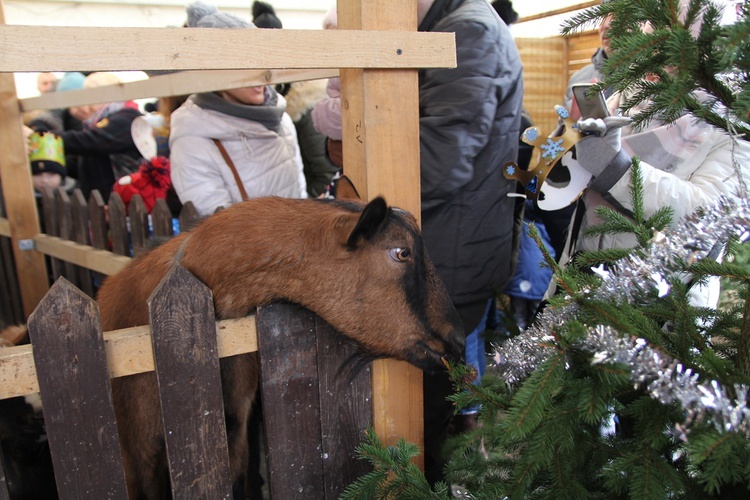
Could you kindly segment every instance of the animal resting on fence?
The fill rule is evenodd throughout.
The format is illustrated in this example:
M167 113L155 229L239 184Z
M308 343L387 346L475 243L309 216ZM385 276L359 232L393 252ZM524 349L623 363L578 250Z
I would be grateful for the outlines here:
M243 318L256 307L281 300L295 302L318 314L340 333L358 343L365 358L394 357L428 370L441 367L441 357L461 358L463 350L463 330L448 295L424 249L415 219L405 211L389 207L381 197L369 203L261 198L237 204L210 217L191 230L134 259L124 270L106 280L98 295L102 325L106 331L148 324L148 298L173 265L180 263L211 289L218 319ZM151 373L113 379L113 395L130 498L168 498L169 484L155 375ZM246 428L258 384L258 361L255 353L220 360L232 477L236 479L246 470L248 451Z

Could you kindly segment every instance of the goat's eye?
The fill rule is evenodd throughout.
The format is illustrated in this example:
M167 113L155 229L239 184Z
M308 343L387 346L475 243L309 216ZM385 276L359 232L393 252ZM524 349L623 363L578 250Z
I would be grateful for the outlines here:
M393 248L389 250L389 254L392 259L399 262L405 262L409 260L411 256L411 250L408 248Z

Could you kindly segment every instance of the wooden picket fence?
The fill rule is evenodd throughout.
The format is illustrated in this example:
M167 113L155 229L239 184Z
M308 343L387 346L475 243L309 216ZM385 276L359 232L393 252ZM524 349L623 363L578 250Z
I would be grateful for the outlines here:
M59 498L127 498L109 379L156 369L172 488L173 498L230 498L232 493L219 370L219 358L257 351L260 359L268 487L272 498L337 499L345 487L369 469L366 463L355 459L354 449L372 422L372 392L370 367L353 374L343 366L355 347L314 314L295 305L280 303L260 308L254 317L216 322L211 291L181 266L166 276L149 301L150 326L102 333L97 303L63 277L58 279L27 321L32 344L0 349L0 399L40 392ZM4 471L0 463L0 499L8 498Z
M59 252L60 243L69 242L111 252L117 256L133 257L156 243L149 243L155 240L164 241L174 235L172 214L166 200L158 199L150 215L139 195L135 195L126 207L118 193L112 192L106 205L98 191L94 190L86 201L80 189L76 189L69 196L63 188L42 192L42 217L45 235L54 238ZM50 261L52 282L62 275L91 297L95 297L96 285L100 280L91 270L96 268L79 266L69 260L51 257ZM185 231L193 227L200 218L192 203L188 202L182 208L178 217L178 227ZM105 274L112 274L126 263L129 259L115 259L112 264L101 270ZM46 240L44 236L36 239L35 244L43 246Z

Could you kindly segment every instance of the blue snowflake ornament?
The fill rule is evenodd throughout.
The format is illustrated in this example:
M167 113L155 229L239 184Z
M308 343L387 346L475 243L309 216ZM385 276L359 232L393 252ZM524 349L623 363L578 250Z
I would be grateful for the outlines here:
M506 168L506 174L509 176L513 176L515 173L515 166L513 165L508 165Z
M558 115L562 120L566 119L570 116L569 111L567 108L561 106L557 106L556 109Z
M537 140L538 136L539 136L539 132L538 128L534 127L530 127L525 130L523 136L523 140L528 143L532 143Z
M562 138L557 141L553 141L552 139L548 139L546 144L542 144L541 148L544 152L541 157L552 159L556 158L560 153L564 152L565 148L561 147L562 142L563 144L563 140Z

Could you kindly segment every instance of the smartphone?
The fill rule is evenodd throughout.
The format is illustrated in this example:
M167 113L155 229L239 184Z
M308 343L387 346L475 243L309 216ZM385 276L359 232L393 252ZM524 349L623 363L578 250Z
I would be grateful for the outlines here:
M577 104L581 114L581 118L604 118L610 115L602 92L598 92L589 99L586 94L595 85L589 82L584 84L574 84L572 87L573 97Z

